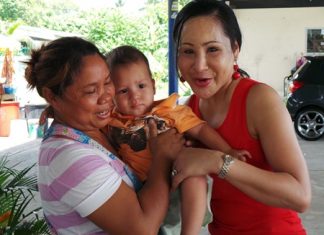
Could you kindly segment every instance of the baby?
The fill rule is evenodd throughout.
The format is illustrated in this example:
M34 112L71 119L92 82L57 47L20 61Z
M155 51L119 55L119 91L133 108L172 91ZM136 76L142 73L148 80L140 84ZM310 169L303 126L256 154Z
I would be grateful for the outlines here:
M155 87L155 80L153 80L148 60L142 52L131 46L121 46L114 49L107 54L107 59L110 69L112 80L115 86L116 94L114 100L115 104L115 108L112 114L112 119L109 124L108 130L109 139L118 152L120 157L130 166L141 180L145 182L151 163L151 156L147 145L146 136L146 123L148 118L154 118L157 122L158 130L163 131L168 128L176 128L179 132L189 136L199 141L208 148L219 150L242 160L250 156L248 152L244 150L238 150L232 149L222 137L204 121L200 120L192 111L190 108L184 105L177 105L178 95L174 93L166 99L154 101ZM181 186L181 214L182 222L181 226L182 234L199 234L205 213L206 204L200 202L206 202L206 183L199 185L195 179L187 178Z

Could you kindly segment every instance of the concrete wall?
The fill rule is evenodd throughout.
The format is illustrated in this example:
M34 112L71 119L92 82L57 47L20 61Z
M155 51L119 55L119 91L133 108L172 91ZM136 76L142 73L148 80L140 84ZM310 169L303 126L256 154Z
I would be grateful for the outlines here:
M242 31L243 39L241 53L238 62L239 66L244 69L255 79L271 86L281 95L283 94L283 80L285 76L289 75L291 69L295 64L296 60L302 52L306 54L306 28L324 28L324 7L311 7L309 8L280 8L258 9L239 9L235 10Z

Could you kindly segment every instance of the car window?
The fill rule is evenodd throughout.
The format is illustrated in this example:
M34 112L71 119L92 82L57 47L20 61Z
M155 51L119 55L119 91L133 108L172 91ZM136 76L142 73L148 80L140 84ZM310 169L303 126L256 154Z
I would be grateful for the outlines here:
M306 60L303 65L302 65L296 70L292 76L292 77L294 80L297 79L298 79L298 80L303 78L306 71L309 66L310 66L311 62L312 61Z
M304 80L308 82L308 83L319 84L323 84L324 78L324 65L322 61L316 60L318 61L312 61L311 66L308 68L303 76L304 76Z
M300 68L294 73L293 78L294 79L302 81L306 83L319 84L324 85L324 60L307 60L307 62Z
M318 80L320 84L324 85L324 61L321 61L319 67L319 75Z

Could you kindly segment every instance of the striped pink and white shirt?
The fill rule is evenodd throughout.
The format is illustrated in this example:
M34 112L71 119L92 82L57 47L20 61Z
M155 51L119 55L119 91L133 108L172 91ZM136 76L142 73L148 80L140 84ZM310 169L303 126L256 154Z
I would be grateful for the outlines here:
M38 182L44 214L54 233L62 235L80 234L85 235L108 234L86 218L86 217L106 202L117 190L121 184L122 180L132 187L134 186L124 170L124 163L117 158L113 159L109 157L103 152L88 144L84 144L71 139L59 138L52 136L42 142L39 157L39 169Z

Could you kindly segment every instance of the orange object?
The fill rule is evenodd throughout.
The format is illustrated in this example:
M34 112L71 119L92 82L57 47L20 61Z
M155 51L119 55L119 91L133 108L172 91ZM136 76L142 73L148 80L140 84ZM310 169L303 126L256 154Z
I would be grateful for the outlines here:
M13 75L15 71L13 65L13 55L11 50L7 48L5 52L5 56L4 58L3 65L2 69L1 76L2 77L6 78L6 84L11 85L12 83L12 81Z
M14 119L18 119L19 117L19 102L13 101L2 101L0 104L0 136L4 137L8 137L10 134L10 121Z
M11 211L8 211L4 213L5 214L0 215L0 223L1 223L7 220L10 216L11 215Z
M0 82L0 95L3 95L4 93L4 89L2 84Z

